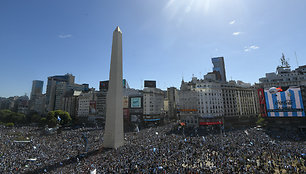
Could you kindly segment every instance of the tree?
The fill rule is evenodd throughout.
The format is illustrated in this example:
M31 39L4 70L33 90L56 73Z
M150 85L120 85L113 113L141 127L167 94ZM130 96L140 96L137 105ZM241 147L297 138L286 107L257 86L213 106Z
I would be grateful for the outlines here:
M1 110L0 113L0 121L6 123L15 123L15 124L17 123L22 124L20 123L25 123L26 117L24 114L20 113L16 113L9 110Z
M50 128L51 127L55 127L58 122L60 124L63 125L71 123L72 120L68 112L66 112L61 110L58 110L54 111L49 111L46 118L47 122Z
M33 114L31 117L31 122L34 123L39 123L41 119L41 116L38 114Z
M12 118L12 122L15 123L24 124L26 120L26 118L25 114L19 113L13 113Z
M11 123L6 123L5 126L8 127L13 127L14 125L14 123L10 122Z
M38 112L34 111L30 111L26 116L26 122L29 123L39 123L41 119L41 116Z
M47 125L47 119L44 117L40 119L41 126L42 125L44 125L42 126Z
M52 127L50 128L56 127L57 123L57 122L56 118L52 118L48 120L47 121L48 127Z
M63 125L71 123L72 120L68 112L60 110L56 110L55 113L55 115L61 125Z
M9 110L5 109L7 110L1 110L0 113L0 121L4 122L5 123L11 122L10 121L13 114L13 112Z
M46 122L48 125L48 127L55 127L57 123L57 119L55 117L55 111L49 111L46 118Z

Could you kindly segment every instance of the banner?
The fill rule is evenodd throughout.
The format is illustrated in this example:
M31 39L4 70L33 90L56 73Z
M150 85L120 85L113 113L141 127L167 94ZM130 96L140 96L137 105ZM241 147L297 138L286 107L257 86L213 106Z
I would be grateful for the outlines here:
M266 106L264 90L265 89L261 88L257 90L258 94L259 101L259 105L260 113L262 117L266 117L267 115Z
M222 121L218 121L216 122L200 122L199 125L219 125L224 123Z
M286 90L287 91L280 92L274 93L276 94L271 94L268 89L265 89L265 95L267 112L267 116L270 117L300 117L305 116L305 114L302 97L300 88L295 88L291 87Z

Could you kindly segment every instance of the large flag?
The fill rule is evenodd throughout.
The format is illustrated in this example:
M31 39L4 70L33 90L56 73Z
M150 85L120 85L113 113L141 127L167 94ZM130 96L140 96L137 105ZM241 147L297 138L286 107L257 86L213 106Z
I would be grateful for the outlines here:
M265 89L265 95L267 111L267 116L270 117L300 117L305 116L305 114L302 97L300 88L296 88L290 87L286 91L280 92L275 93L277 94L271 94L268 89Z

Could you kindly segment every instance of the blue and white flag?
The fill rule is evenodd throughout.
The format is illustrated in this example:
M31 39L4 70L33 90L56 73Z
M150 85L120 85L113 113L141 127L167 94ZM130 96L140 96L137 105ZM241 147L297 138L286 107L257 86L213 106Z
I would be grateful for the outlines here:
M300 117L305 116L305 114L302 97L300 88L295 88L291 87L285 91L281 92L277 92L276 94L272 94L266 89L264 93L265 93L265 97L267 110L267 116L270 117Z

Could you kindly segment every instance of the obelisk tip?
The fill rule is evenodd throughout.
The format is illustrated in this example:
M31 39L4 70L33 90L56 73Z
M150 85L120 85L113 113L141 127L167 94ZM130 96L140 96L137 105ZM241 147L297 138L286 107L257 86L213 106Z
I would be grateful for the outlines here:
M122 33L118 25L115 30L116 31Z

